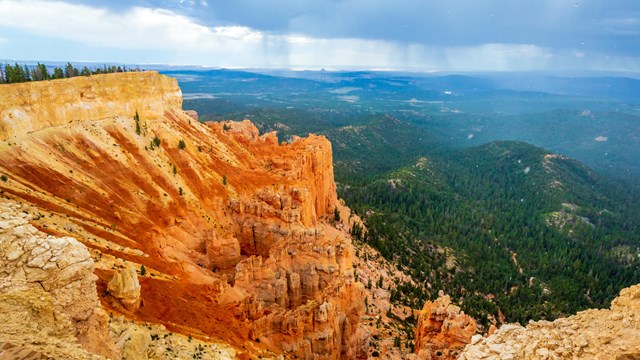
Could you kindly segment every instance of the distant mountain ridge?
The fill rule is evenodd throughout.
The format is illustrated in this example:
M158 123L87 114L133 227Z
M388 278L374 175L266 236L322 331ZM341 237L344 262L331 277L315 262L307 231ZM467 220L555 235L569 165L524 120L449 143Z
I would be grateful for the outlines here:
M182 73L203 74L220 77L231 78L250 78L254 77L277 79L281 81L311 81L324 84L355 83L367 80L375 83L384 80L402 82L406 85L414 85L424 89L442 91L488 91L505 90L594 97L608 97L634 101L640 94L640 77L634 77L622 75L610 76L604 76L600 74L575 76L548 75L536 73L490 73L464 74L439 74L369 71L303 71L256 69L239 70L233 69L177 69L165 68L160 72L174 75Z

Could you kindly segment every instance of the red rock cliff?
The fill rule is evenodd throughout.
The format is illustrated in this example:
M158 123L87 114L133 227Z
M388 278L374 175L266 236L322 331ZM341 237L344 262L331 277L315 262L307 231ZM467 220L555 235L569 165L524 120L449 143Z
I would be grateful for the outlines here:
M0 86L0 172L7 181L0 181L1 194L35 208L32 224L49 234L73 236L92 249L103 305L132 318L164 324L174 331L221 339L250 353L270 351L290 357L325 359L366 357L366 332L357 331L363 301L362 286L352 280L353 249L348 234L331 226L327 220L338 204L333 177L331 145L324 137L312 135L281 145L273 133L260 136L251 122L201 124L182 111L180 91L174 80L153 72L90 76L54 81ZM140 269L143 264L146 272L140 279L140 305L128 310L109 295L107 284L116 270L130 266Z

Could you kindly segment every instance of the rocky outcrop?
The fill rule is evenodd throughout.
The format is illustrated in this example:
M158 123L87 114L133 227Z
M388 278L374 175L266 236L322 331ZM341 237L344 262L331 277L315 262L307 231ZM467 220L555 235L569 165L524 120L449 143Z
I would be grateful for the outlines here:
M217 342L199 340L171 333L162 326L127 321L121 316L109 317L100 306L94 282L95 278L93 262L86 247L72 238L60 238L42 233L29 224L29 207L1 199L0 204L0 320L0 359L23 360L67 359L80 360L90 359L95 360L106 358L135 360L148 358L159 359L191 358L225 360L234 359L238 353L233 349ZM128 284L135 280L130 270L126 269L118 273L118 282ZM117 289L132 289L127 284ZM123 295L136 292L132 291L120 291Z
M138 280L138 276L135 268L130 266L120 271L116 271L113 276L107 287L109 294L116 298L124 308L130 311L134 311L137 310L140 304L140 290L141 292L140 284Z
M465 345L471 342L472 336L476 333L477 327L475 320L463 313L459 307L451 303L450 296L441 294L437 300L426 302L418 317L418 324L416 328L416 333L415 352L420 359L457 359Z
M512 324L503 325L496 333L486 338L480 336L474 337L472 343L466 347L459 359L604 359L640 359L640 284L620 291L620 296L613 300L610 309L582 311L573 316L558 319L552 322L546 321L532 321L525 327Z
M8 339L20 348L28 347L32 341L56 338L51 345L58 343L68 343L62 348L70 354L64 356L84 358L89 356L85 351L112 357L117 354L107 335L106 313L100 309L95 284L96 277L93 273L93 262L86 247L74 239L67 237L58 238L42 233L28 223L29 217L22 206L3 200L0 204L0 310L0 320L3 324L0 328L0 339ZM73 348L77 338L83 346L85 350Z
M107 310L125 313L137 320L165 324L177 333L217 337L249 352L268 355L275 351L303 358L326 359L363 357L366 332L358 329L364 298L361 284L354 282L352 266L354 255L347 224L332 225L333 211L347 212L338 201L333 176L331 144L324 137L311 135L281 145L274 133L260 135L257 128L248 121L203 124L196 121L196 114L182 111L180 93L174 80L152 72L103 75L55 81L0 86L0 192L17 203L27 204L33 226L47 233L73 237L92 249L96 270L98 292ZM120 270L144 265L148 272L138 276L139 294L129 294L135 270L128 279Z
M113 316L109 324L109 335L120 351L123 359L189 359L220 360L245 359L247 354L238 353L233 349L209 338L203 340L170 332L162 325L146 324L137 323L122 316Z
M151 342L151 338L149 333L146 329L138 327L130 327L125 331L123 332L117 340L116 345L121 350L123 359L148 359L148 352Z
M200 120L199 119L199 116L197 112L192 110L185 110L185 114L186 114L196 121Z

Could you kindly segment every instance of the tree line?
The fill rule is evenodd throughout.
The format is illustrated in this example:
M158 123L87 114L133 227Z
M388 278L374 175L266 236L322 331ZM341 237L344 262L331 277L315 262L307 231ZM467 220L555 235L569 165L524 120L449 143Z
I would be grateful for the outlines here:
M104 65L101 67L94 67L90 68L84 65L81 69L74 67L71 63L67 63L64 67L54 67L52 72L49 72L49 68L44 64L38 63L34 66L22 65L15 63L14 65L6 64L0 67L0 84L21 83L21 82L38 81L57 79L70 78L78 76L87 76L101 74L137 71L141 71L139 67L133 68L127 68L126 66Z

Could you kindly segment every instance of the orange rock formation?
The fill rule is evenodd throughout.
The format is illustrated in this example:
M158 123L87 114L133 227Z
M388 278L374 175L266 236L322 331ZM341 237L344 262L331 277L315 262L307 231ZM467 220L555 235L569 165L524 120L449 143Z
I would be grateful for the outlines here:
M358 331L363 299L362 285L354 282L352 266L354 255L349 235L328 222L336 207L340 208L333 179L331 144L320 135L294 139L290 144L279 144L274 132L261 136L251 122L202 124L181 110L182 96L175 80L150 72L75 77L71 79L0 86L0 190L3 196L31 206L34 226L45 233L74 237L91 249L96 265L99 295L110 297L108 283L117 269L145 266L145 275L139 277L140 297L129 309L115 308L103 297L104 306L134 319L163 324L173 331L202 338L218 338L248 352L274 351L288 357L326 359L366 357L367 331Z
M465 345L471 342L472 336L476 333L477 327L475 320L463 313L459 307L451 303L451 298L447 295L441 296L433 302L429 301L425 304L419 315L416 333L415 351L420 359L457 359Z

